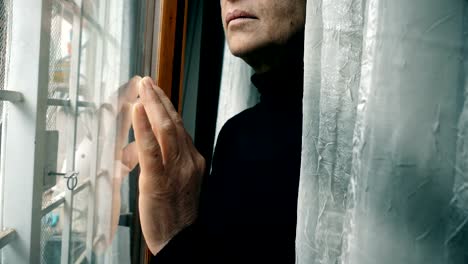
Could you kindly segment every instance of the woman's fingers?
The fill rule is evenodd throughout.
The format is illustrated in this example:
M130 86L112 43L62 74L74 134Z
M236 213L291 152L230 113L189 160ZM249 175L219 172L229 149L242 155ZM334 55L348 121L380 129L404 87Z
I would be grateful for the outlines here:
M167 112L172 120L175 124L176 125L181 125L181 120L180 116L176 110L175 109L171 101L166 95L163 90L154 83L151 78L147 77L146 77L141 80L147 85L153 87L153 88L157 95L160 99Z
M144 107L141 103L137 103L134 108L133 115L133 124L138 152L138 158L142 175L158 177L163 174L164 169L160 146L153 132Z
M146 81L142 81L140 87L140 97L148 117L149 122L156 138L160 145L164 165L169 160L173 159L179 155L179 148L177 140L177 128L165 108L159 96L155 92L152 86Z
M176 128L178 139L179 144L184 144L191 149L194 146L186 143L188 142L186 139L188 135L183 125L182 119L179 113L175 109L171 101L167 96L162 89L155 84L151 78L146 77L141 80L147 85L152 87L156 94L159 98ZM184 154L183 152L179 154Z

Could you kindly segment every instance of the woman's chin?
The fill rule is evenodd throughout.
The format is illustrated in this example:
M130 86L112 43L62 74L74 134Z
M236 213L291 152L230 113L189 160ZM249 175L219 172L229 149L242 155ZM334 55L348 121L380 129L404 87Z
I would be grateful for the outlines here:
M230 43L229 47L231 52L234 56L241 58L244 58L253 52L255 49L244 44L237 44L231 45Z

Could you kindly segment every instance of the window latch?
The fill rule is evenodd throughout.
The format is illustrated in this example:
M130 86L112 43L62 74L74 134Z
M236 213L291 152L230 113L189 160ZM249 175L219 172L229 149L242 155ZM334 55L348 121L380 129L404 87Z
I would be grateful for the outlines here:
M72 191L76 188L78 183L78 179L77 177L79 173L79 172L72 171L70 172L65 173L55 172L50 172L49 171L48 176L62 176L67 182L67 188L71 191Z

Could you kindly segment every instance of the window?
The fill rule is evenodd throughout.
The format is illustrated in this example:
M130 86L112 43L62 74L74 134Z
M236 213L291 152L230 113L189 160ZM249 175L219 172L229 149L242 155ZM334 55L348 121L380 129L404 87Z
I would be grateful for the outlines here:
M128 227L115 227L121 215L127 216L132 213L129 199L130 181L128 177L123 177L122 184L116 185L116 177L121 171L115 157L116 149L128 140L126 133L119 134L118 128L122 122L118 113L126 87L125 83L142 68L140 47L138 41L144 29L140 13L144 13L145 1L79 0L62 0L40 1L17 0L0 2L0 88L5 90L0 95L1 101L7 101L8 113L3 121L9 121L6 127L3 122L2 157L4 167L0 184L4 207L1 226L7 230L0 235L0 244L3 263L130 263L130 231Z
M124 1L102 0L8 0L0 2L0 114L1 133L0 202L0 224L3 230L0 234L1 263L131 263L138 263L146 257L139 228L132 229L136 224L137 181L135 175L128 177L128 168L123 167L118 153L131 137L123 124L129 124L122 109L126 109L130 80L133 75L148 75L165 84L165 90L176 106L181 106L185 33L188 0L136 0Z

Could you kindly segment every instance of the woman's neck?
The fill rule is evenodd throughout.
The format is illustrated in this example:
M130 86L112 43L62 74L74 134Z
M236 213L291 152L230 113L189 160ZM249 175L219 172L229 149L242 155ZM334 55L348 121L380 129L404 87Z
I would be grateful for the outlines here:
M300 31L295 35L285 44L280 46L276 45L272 45L268 47L265 47L259 50L255 51L255 53L250 56L245 56L243 59L253 68L256 73L260 74L268 72L281 70L282 68L286 68L292 65L298 65L303 63L304 47L304 31Z

